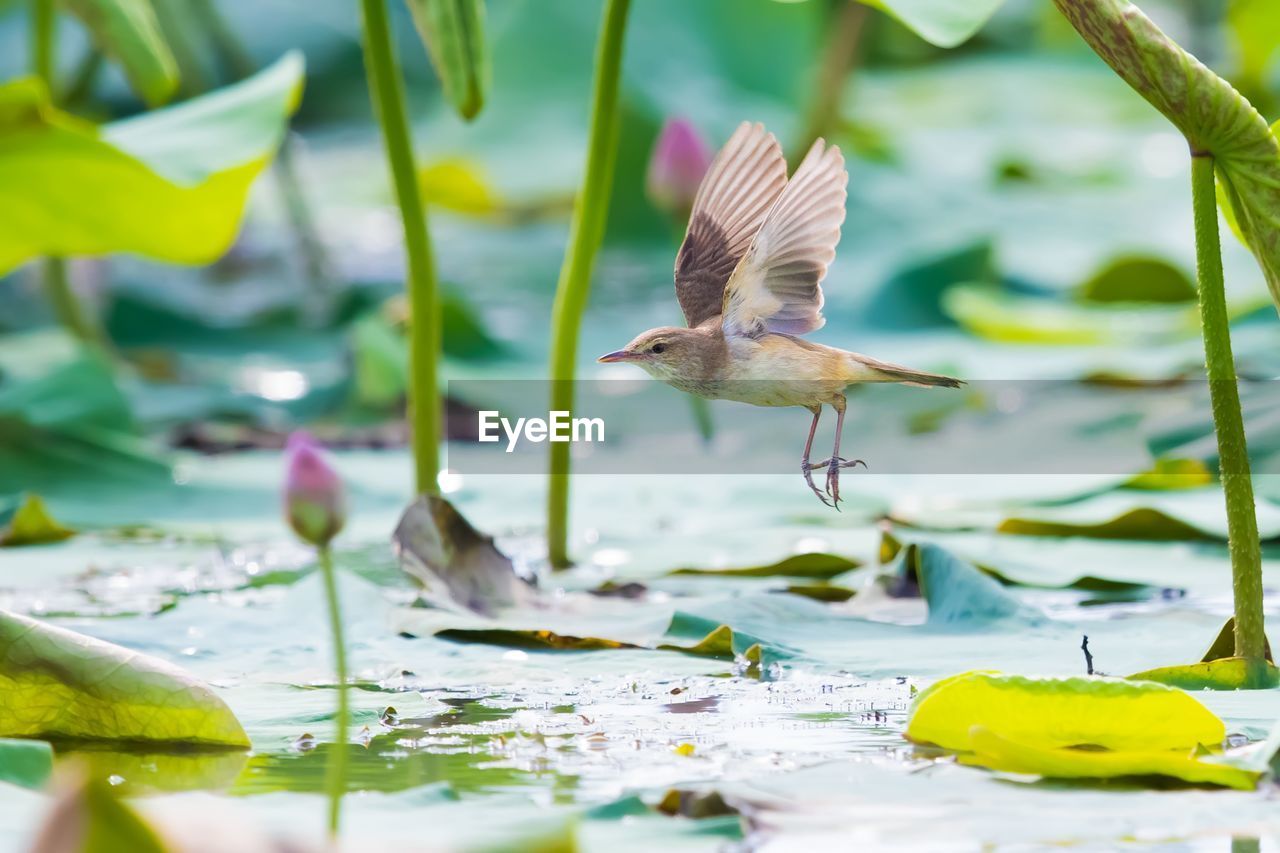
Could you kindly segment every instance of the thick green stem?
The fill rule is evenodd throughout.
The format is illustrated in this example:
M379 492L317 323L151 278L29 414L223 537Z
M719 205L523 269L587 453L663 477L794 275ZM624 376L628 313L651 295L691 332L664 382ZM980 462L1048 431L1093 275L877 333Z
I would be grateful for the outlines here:
M602 241L616 158L619 131L618 94L623 41L630 0L608 0L595 59L595 77L584 182L575 204L568 246L556 288L551 331L551 411L572 411L579 330L588 298L595 257ZM557 568L568 567L569 444L552 442L550 448L547 537L549 561Z
M54 0L31 0L30 19L30 39L32 70L34 74L43 80L49 89L50 97L54 96L55 61L56 11Z
M1197 152L1192 161L1192 181L1200 309L1212 408L1218 444L1220 476L1225 494L1235 613L1235 655L1262 662L1265 648L1260 546L1249 461L1231 345L1220 248L1213 156Z
M56 317L63 327L82 342L95 346L103 344L100 331L78 300L70 284L65 261L57 257L48 257L42 261L42 283ZM56 71L56 10L54 0L32 0L31 11L30 48L32 70L44 83L51 101L56 100L57 91Z
M386 13L385 0L362 0L365 63L373 104L381 126L403 225L407 258L407 288L410 313L410 374L408 398L418 493L438 493L437 481L441 415L437 376L442 330L439 296L425 212L412 151L403 89Z
M331 837L336 838L339 830L341 801L346 789L347 749L347 734L349 722L348 687L346 652L336 579L331 550L326 545L317 552L324 582L338 692L338 700L335 718L335 735L326 769L326 789L329 797L328 828Z

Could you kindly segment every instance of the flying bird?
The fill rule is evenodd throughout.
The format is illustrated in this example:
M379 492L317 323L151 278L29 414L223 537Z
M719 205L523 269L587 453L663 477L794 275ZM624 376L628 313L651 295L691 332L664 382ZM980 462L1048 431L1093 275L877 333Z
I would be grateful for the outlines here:
M779 141L760 124L743 122L713 160L695 196L687 232L676 258L674 274L676 296L689 327L659 327L642 333L623 348L600 357L599 362L633 362L658 379L688 393L711 399L727 399L760 406L807 408L813 415L800 466L809 487L824 504L838 508L840 470L864 463L839 456L848 385L883 382L956 388L964 384L956 378L920 371L802 339L825 324L821 284L835 253L845 215L848 176L839 148L818 138L789 180ZM809 459L823 404L838 412L832 456L816 463ZM826 468L825 494L814 484L812 471Z

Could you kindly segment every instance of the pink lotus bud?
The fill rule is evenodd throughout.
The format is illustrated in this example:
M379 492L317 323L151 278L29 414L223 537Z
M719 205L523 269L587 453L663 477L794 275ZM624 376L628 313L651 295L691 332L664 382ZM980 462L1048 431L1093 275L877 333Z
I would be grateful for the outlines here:
M289 524L301 539L318 546L325 546L342 529L346 518L344 486L340 477L330 464L320 445L308 433L299 431L291 434L286 445L286 470L284 490L284 511Z
M680 117L667 120L653 149L647 175L647 190L650 200L658 207L669 213L687 218L702 179L711 164L712 151L692 123Z

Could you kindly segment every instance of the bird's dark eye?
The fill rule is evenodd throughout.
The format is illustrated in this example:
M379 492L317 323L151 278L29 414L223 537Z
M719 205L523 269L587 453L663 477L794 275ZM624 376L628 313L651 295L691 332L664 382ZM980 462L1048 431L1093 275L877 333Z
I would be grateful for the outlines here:
M651 351L655 354L661 354L666 350L667 346L665 343L657 343L652 346Z

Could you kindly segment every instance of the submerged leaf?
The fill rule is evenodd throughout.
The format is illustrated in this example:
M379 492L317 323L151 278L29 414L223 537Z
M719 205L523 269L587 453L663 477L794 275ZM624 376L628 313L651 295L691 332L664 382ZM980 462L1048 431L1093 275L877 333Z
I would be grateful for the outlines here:
M1112 259L1080 285L1076 294L1083 301L1105 303L1194 303L1198 297L1195 284L1185 271L1160 257L1141 255L1122 255Z
M1018 294L993 285L961 283L947 290L942 303L948 314L973 333L992 340L1013 343L1045 345L1081 345L1107 343L1131 343L1135 341L1161 341L1193 335L1198 328L1199 316L1195 305L1167 304L1072 302L1050 297ZM1257 310L1257 303L1241 303L1229 307L1233 317Z
M1088 44L1136 91L1158 109L1187 139L1193 155L1213 156L1218 177L1240 230L1263 270L1276 306L1280 306L1280 143L1254 107L1229 84L1168 38L1156 25L1128 0L1053 0Z
M393 547L405 572L421 583L425 593L434 603L463 608L489 616L498 608L514 606L532 597L532 589L527 582L516 575L512 561L495 546L492 538L477 531L446 499L432 495L423 495L406 509L393 535Z
M49 743L37 740L15 739L0 739L0 781L34 789L43 787L51 775L53 766L53 752Z
M1038 678L972 671L941 680L920 693L913 703L906 731L907 738L917 743L929 743L953 750L972 750L971 729L979 726L1005 738L1035 747L1095 746L1118 750L1152 750L1191 749L1200 744L1219 744L1225 736L1225 724L1189 694L1160 684L1105 678Z
M41 83L29 78L0 86L0 132L6 143L0 154L0 275L38 255L76 256L128 252L175 263L208 263L226 251L237 233L251 183L268 163L300 98L303 68L300 54L291 54L249 79L178 105L98 128L53 107Z
M69 10L85 24L98 47L120 63L135 90L152 106L162 103L172 96L179 83L177 63L165 42L153 9L149 0L63 0Z
M490 61L484 31L484 5L482 0L407 0L415 23L426 45L433 65L439 77L446 96L457 112L465 119L473 119L483 107L490 76Z
M793 584L786 587L786 592L820 601L836 603L847 601L856 595L856 591L849 588L831 584L809 584L797 585Z
M1246 790L1255 789L1260 774L1241 768L1199 760L1188 753L1165 750L1128 750L1120 751L1038 747L1003 737L980 725L970 731L971 753L960 756L960 762L1001 771L1030 774L1059 779L1090 779L1135 778L1155 776L1171 778L1196 785L1210 785Z
M0 611L0 736L176 743L213 747L249 747L249 741L240 723L212 689L171 664L109 643L8 612Z
M725 801L720 793L714 790L705 791L676 789L669 789L653 809L670 816L678 816L698 820L729 815L740 815L739 810Z
M447 640L537 650L576 651L586 651L639 648L629 643L594 637L583 637L560 634L547 630L531 630L492 628L449 628L437 632L435 636Z
M701 568L681 568L670 571L668 575L700 575L730 577L792 577L819 580L828 580L847 571L857 568L861 565L858 561L832 554L812 552L793 556L766 565L717 569Z
M42 499L37 495L28 493L24 496L20 505L9 514L0 527L0 547L9 547L50 543L64 540L74 535L75 531L59 523L48 511Z
M1043 536L1088 536L1093 538L1162 541L1202 541L1216 538L1206 532L1153 508L1140 507L1125 512L1108 520L1097 523L1063 521L1011 517L1001 521L996 530L1001 533Z

